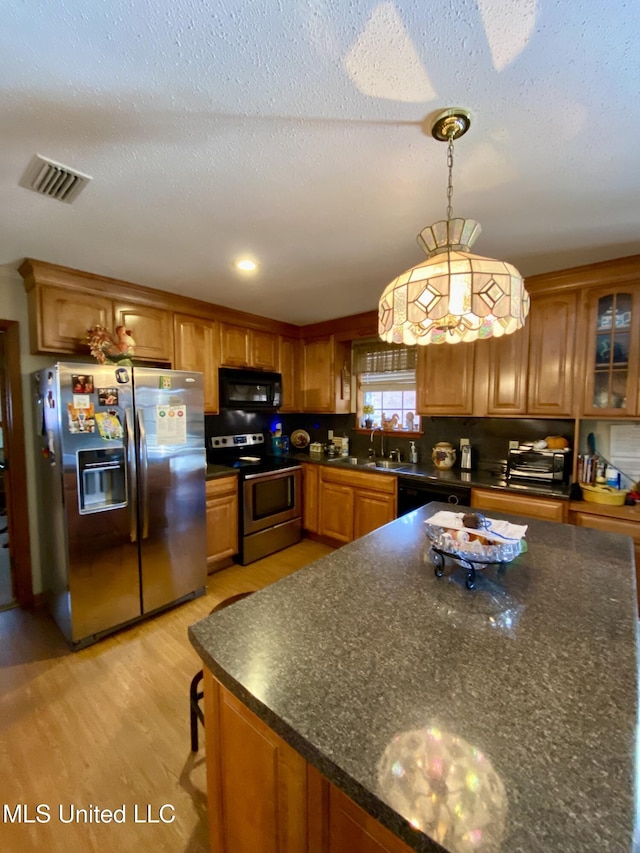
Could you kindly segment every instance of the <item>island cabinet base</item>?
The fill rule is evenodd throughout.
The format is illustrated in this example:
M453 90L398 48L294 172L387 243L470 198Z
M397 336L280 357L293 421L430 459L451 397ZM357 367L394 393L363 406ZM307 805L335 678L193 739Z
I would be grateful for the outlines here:
M205 709L205 729L210 846L215 853L361 853L409 853L412 849L357 805L326 779L299 754L216 680L205 666L204 675Z

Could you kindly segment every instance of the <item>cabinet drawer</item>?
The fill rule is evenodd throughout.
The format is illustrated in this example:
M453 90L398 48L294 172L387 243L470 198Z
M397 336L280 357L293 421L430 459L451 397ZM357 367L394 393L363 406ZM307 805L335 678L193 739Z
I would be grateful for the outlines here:
M575 525L628 536L632 538L636 546L640 546L640 523L601 515L597 515L586 512L571 512L571 520Z
M539 498L531 496L521 496L506 492L478 489L472 489L471 507L485 510L496 510L501 512L518 514L553 522L564 522L568 514L568 505L566 501L548 498Z
M376 491L388 494L395 495L397 490L397 481L395 476L388 474L371 473L360 471L354 471L337 468L333 468L329 466L322 466L320 476L322 482L329 482L353 486L370 491Z

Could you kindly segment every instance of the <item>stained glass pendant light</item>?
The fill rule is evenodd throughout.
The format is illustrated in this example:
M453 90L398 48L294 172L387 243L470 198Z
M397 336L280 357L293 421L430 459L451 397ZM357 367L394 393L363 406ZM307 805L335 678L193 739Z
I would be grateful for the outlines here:
M379 335L385 341L398 344L415 345L464 342L510 334L523 327L529 308L529 298L519 271L509 263L472 254L469 250L482 230L475 220L452 218L453 173L453 142L470 128L470 116L467 111L456 108L446 110L436 118L431 133L439 141L446 141L449 176L447 191L447 218L425 228L417 237L417 242L427 255L427 259L399 276L386 287L379 302Z

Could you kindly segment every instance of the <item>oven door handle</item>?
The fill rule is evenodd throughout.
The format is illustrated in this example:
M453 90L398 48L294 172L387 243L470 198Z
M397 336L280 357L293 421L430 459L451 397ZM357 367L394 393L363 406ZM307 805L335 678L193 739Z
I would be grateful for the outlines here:
M292 467L280 468L269 471L243 475L243 479L246 481L261 478L269 478L273 479L282 474L287 474L293 471L301 470L301 465L293 465Z

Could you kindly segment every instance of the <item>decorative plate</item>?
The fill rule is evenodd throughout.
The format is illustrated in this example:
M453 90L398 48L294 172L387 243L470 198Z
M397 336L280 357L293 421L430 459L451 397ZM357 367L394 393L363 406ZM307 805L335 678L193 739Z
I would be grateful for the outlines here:
M305 448L309 445L310 441L310 436L305 430L299 429L293 431L290 437L290 441L293 446L299 449Z

